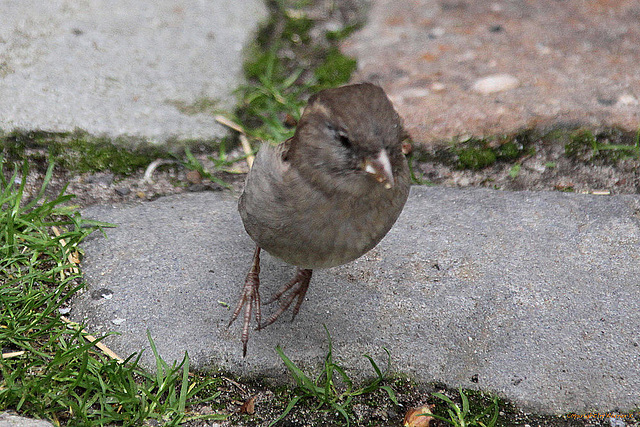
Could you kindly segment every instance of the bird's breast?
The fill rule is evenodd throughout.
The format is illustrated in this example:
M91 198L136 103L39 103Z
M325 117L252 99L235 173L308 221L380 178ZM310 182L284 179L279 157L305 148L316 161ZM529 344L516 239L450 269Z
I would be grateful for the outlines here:
M288 263L304 268L325 268L343 264L356 259L375 246L386 234L397 218L404 203L395 203L391 194L385 188L386 194L369 194L354 198L330 197L308 194L303 191L298 192L302 197L274 198L270 204L261 203L259 207L245 203L244 221L246 230L259 246Z

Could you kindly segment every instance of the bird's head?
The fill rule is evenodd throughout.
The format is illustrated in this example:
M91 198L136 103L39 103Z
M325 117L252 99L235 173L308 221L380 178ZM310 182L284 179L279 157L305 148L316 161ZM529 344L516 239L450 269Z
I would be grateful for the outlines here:
M292 158L298 157L301 172L311 177L320 184L326 184L331 188L340 189L344 186L380 186L390 190L395 184L396 176L404 161L401 146L402 128L400 118L382 89L372 84L365 83L324 90L311 97L298 126L293 140L290 154Z

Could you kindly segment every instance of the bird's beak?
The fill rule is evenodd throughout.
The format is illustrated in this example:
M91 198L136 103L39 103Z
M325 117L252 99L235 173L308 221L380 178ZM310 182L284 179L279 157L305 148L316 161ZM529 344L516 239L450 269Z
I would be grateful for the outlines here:
M386 150L381 150L377 155L377 156L365 159L363 163L363 170L368 173L372 174L377 181L384 184L385 188L389 189L393 187L394 181L392 169L388 155Z

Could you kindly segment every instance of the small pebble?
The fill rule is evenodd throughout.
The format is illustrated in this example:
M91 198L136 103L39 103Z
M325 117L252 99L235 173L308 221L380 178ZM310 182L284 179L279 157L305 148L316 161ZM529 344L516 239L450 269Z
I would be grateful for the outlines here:
M107 186L112 184L115 177L113 173L96 173L86 177L85 180L86 183L95 184L102 184Z
M120 325L126 321L126 319L118 318L114 318L116 319L112 319L111 322L116 325Z
M207 186L205 184L201 183L196 183L198 184L193 184L188 187L187 190L191 192L200 192L205 191L207 190Z
M618 98L617 103L621 105L627 106L631 106L638 105L639 103L638 99L632 95L630 94L623 94Z
M540 173L546 172L547 166L544 164L536 162L535 162L527 165L527 169Z
M118 187L120 188L116 188L115 191L118 195L123 196L129 195L131 191L129 188L125 187Z
M186 172L186 177L188 181L192 184L200 184L202 181L202 177L200 173L196 170L190 170Z
M609 417L609 423L611 427L626 427L627 425L622 419L614 417Z
M95 300L104 299L110 300L113 296L113 291L107 288L101 288L91 292L91 298Z
M516 88L521 84L518 78L508 74L495 74L497 75L492 75L476 80L472 87L474 91L484 95L508 90Z
M443 84L439 82L435 82L431 85L430 89L434 92L441 92L445 90L446 88L447 87Z

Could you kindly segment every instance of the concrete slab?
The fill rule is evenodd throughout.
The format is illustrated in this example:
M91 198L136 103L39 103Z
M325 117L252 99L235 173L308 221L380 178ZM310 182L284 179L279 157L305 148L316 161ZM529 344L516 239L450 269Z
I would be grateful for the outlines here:
M185 194L131 206L95 206L84 211L85 216L118 224L118 228L107 230L107 239L96 233L82 246L86 254L82 264L89 290L73 304L72 319L86 320L92 333L117 331L105 342L123 356L146 347L144 363L154 366L145 334L149 330L165 360L181 359L187 350L196 369L223 369L247 376L287 379L286 368L273 350L279 343L292 360L306 368L319 367L328 348L323 323L333 338L335 358L357 379L374 374L362 353L370 354L383 366L386 346L392 355L393 370L407 373L420 382L442 381L449 385L483 389L510 398L527 409L543 413L630 411L640 406L640 339L640 197L590 195L415 187L397 224L375 250L349 265L315 272L306 302L293 323L285 317L264 330L252 332L247 359L241 358L240 325L226 326L251 260L253 244L242 228L234 197L228 193ZM293 274L293 268L264 254L261 291L265 299Z
M640 68L636 65L640 59L640 28L637 24L640 13L640 4L634 0L577 2L521 1L499 0L486 1L428 0L381 0L373 3L368 24L343 44L345 52L357 58L359 70L356 79L377 81L385 88L405 120L409 131L415 141L427 144L465 135L478 136L509 133L525 128L563 125L620 126L627 130L637 131L640 125Z
M17 129L62 132L80 129L95 135L144 137L152 142L194 139L210 140L226 134L226 130L213 121L213 109L232 109L236 101L232 92L242 81L242 49L253 36L258 21L266 16L266 8L261 0L234 1L230 0L199 1L195 0L115 0L49 1L25 0L17 2L0 2L0 129L7 132Z
M23 417L7 412L0 412L0 427L53 427L53 424L47 421L28 418Z

